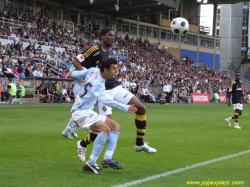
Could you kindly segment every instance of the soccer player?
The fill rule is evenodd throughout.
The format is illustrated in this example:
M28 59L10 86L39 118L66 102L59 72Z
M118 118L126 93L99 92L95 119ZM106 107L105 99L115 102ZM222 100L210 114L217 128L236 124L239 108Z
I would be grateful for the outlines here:
M78 137L76 127L77 127L76 125L72 119L70 119L65 129L63 130L62 135L63 136L69 139L73 139L70 134L70 131L72 135L77 138ZM76 95L80 89L84 80L75 80L73 81L74 87L74 94ZM73 65L70 67L70 71L71 73L75 71L75 69ZM96 136L95 134L94 136Z
M105 142L107 141L107 147L102 164L103 167L110 167L116 169L122 169L124 166L115 161L112 157L116 147L119 134L120 134L120 128L119 124L104 115L97 114L93 109L97 99L103 103L109 106L117 109L123 111L132 113L137 111L136 107L132 105L127 105L118 103L113 100L106 94L105 89L105 80L110 78L114 78L117 72L117 61L112 58L108 58L102 61L100 69L96 68L84 69L80 71L75 71L71 74L70 72L70 77L77 79L85 79L85 83L83 83L81 88L76 96L74 104L71 110L72 116L72 120L76 123L78 127L82 129L87 130L92 133L98 134L94 142L94 146L90 157L83 167L84 171L90 171L96 174L101 174L100 170L96 162L103 148Z
M116 101L120 103L127 104L134 104L137 109L135 120L135 124L137 128L137 132L136 141L134 148L137 151L144 151L148 153L155 153L156 149L148 146L143 140L146 130L146 108L132 93L121 87L120 82L113 78L107 80L105 84L107 94ZM99 67L102 63L102 59L109 56L109 48L114 45L115 41L115 35L113 30L109 28L105 28L100 31L99 35L101 43L102 44L93 46L88 49L82 54L78 55L72 62L76 69L77 70L81 70L83 66L84 68ZM95 140L95 134L89 134L85 139L78 142L79 147L78 148L78 156L81 161L85 161L85 154L87 145ZM100 114L108 116L110 118L112 118L112 109L104 104L98 101L97 112Z
M241 103L244 103L244 98L242 88L242 83L240 79L241 75L240 72L236 72L235 75L236 79L233 81L232 82L228 91L228 96L227 101L229 108L231 104L231 95L232 97L232 103L234 108L235 114L230 117L225 119L226 122L229 127L231 127L230 121L233 119L235 120L235 124L234 128L238 129L242 129L241 128L238 123L239 117L241 114L242 116L243 104Z

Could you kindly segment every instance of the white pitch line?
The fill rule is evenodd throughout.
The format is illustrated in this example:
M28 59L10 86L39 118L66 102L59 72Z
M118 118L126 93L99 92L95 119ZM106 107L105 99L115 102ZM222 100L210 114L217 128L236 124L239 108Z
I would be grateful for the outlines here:
M185 168L180 168L175 170L166 172L161 174L151 176L143 179L137 180L130 182L125 183L120 185L112 186L113 187L126 187L142 183L148 181L156 179L162 177L164 177L177 173L191 169L206 165L224 160L225 160L242 155L249 153L250 153L250 150L245 150L247 151L239 152L239 153L226 156L218 158L203 162L199 163L189 166L183 167Z

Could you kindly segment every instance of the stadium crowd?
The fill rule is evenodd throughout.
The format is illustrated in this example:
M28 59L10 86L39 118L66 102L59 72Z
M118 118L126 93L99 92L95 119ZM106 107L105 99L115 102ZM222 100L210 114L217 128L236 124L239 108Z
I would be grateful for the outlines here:
M23 78L35 76L38 77L52 77L67 78L71 59L83 51L92 44L84 38L87 35L92 37L97 44L98 42L98 27L90 28L83 26L75 26L74 32L70 32L62 26L53 21L51 22L48 16L43 17L31 16L31 14L23 14L19 11L8 11L4 10L0 12L0 17L4 17L10 19L14 17L19 17L22 21L30 23L30 26L14 26L7 23L0 22L0 38L14 41L6 45L0 44L0 76L10 78ZM198 66L187 56L178 58L161 47L160 43L154 44L150 43L147 39L137 38L129 38L129 36L122 38L118 31L115 45L110 50L110 54L115 58L119 59L119 72L117 77L121 82L123 86L132 91L135 88L133 83L140 83L140 90L142 84L149 85L164 85L166 80L173 85L181 85L185 88L185 95L189 96L192 93L207 93L212 94L213 90L219 93L226 93L226 89L230 81L229 77L211 68L206 65ZM43 51L42 46L49 46L50 50L46 52ZM25 49L22 42L28 42L29 44ZM59 47L64 49L63 51L57 50ZM138 87L134 93L137 94Z

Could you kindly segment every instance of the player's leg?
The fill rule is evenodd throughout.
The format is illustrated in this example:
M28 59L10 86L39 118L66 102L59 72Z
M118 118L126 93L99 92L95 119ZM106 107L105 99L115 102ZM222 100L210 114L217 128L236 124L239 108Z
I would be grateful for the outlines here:
M229 127L231 127L231 123L230 123L233 118L234 120L234 115L230 116L230 117L225 119L225 121Z
M234 119L235 119L235 114L234 114L228 118L225 119L225 121L230 128L231 126L231 120ZM234 107L234 112L235 110L235 104L233 105ZM235 111L235 113L236 113L236 112Z
M109 118L106 118L106 119L105 123L108 125L111 130L109 136L107 140L107 146L106 151L104 157L104 158L102 161L102 165L105 169L106 168L110 167L116 169L120 169L124 168L124 165L120 164L116 161L113 158L113 154L116 148L118 139L120 132L120 125L116 122Z
M239 109L236 109L235 112L234 116L235 124L234 128L238 129L242 129L241 128L238 123L239 115Z
M243 108L243 104L239 103L238 103L234 105L235 113L235 124L234 128L238 129L242 129L241 128L238 123L239 119L239 116L242 115Z
M76 123L79 128L86 130L93 133L98 133L98 134L94 143L94 146L91 155L89 159L85 164L83 168L84 171L90 171L94 173L99 174L101 173L99 168L96 162L103 148L103 146L108 137L110 133L110 129L108 125L104 123L106 119L106 116L99 116L96 112L92 111L79 111L81 110L73 112L72 115L72 120Z
M79 141L81 146L85 148L87 148L87 144L88 145L93 142L94 142L94 141L97 136L97 134L91 133L89 133L84 139Z
M148 153L155 153L157 150L153 148L148 146L144 141L144 137L146 132L146 124L147 126L146 117L146 108L140 101L137 97L133 96L127 104L131 105L134 104L137 109L135 120L135 124L137 128L136 144L134 148L135 148L136 151L141 152L139 151L144 151Z
M83 168L84 171L90 171L96 174L100 174L101 173L99 168L96 162L102 151L104 144L108 138L110 131L109 127L102 121L101 120L96 122L92 125L91 125L89 129L92 131L94 131L99 132L94 142L94 147L93 147L91 155L89 159L85 164Z
M85 156L87 149L87 145L88 145L93 142L94 142L97 136L95 133L91 133L87 135L87 137L82 140L78 141L77 144L78 152L78 156L81 161L85 161ZM106 106L102 103L98 101L97 104L97 113L102 115L107 116L111 118L112 116L112 109L110 107Z
M71 133L74 137L78 138L77 132L76 128L77 130L77 125L74 123L72 119L69 120L73 122L70 122L71 125L68 126L67 124L67 127Z
M93 133L91 133L87 135L88 136L83 139L84 140L80 140L77 142L77 146L78 152L77 150L78 157L80 160L84 162L85 160L87 148L87 145L93 142L94 142L95 138L96 140L97 134Z
M63 136L69 139L73 139L70 135L70 129L74 130L73 129L77 127L76 126L74 123L75 122L71 119L70 119L65 129L63 130L62 135ZM74 126L75 125L75 127L74 128L71 126Z
M155 153L156 151L155 149L148 146L143 140L145 135L146 129L146 107L141 103L139 99L130 92L120 86L119 86L115 88L115 93L114 100L120 103L132 105L133 103L137 109L135 120L135 124L137 128L136 142L135 149L137 151L145 151L149 153Z

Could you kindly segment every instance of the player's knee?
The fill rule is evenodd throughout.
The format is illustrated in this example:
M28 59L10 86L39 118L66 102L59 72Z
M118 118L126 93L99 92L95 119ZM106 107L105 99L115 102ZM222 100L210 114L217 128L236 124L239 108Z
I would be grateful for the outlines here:
M112 131L121 132L121 127L117 122L114 127L113 128L112 130L111 128Z
M100 132L102 132L108 135L109 135L111 130L110 129L108 126L103 126L100 128Z
M140 104L141 105L135 106L137 107L137 111L136 114L141 115L147 114L146 113L146 107L144 105Z
M110 129L109 127L105 129L105 134L109 135L111 130Z

